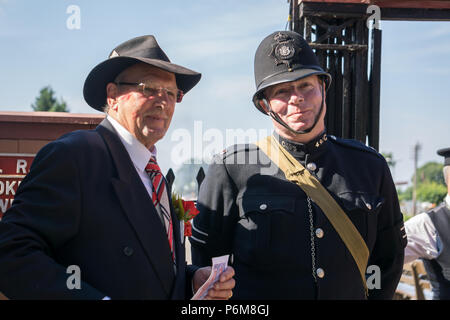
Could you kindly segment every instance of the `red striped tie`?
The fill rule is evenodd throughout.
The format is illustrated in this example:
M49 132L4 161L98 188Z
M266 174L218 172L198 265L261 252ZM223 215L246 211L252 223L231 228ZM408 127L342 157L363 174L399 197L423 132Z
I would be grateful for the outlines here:
M149 161L145 169L151 179L153 188L152 193L152 200L155 207L163 219L167 234L170 248L172 255L172 259L175 259L174 255L173 246L173 232L172 221L170 211L170 207L168 199L166 184L165 180L157 163L155 158L152 156Z

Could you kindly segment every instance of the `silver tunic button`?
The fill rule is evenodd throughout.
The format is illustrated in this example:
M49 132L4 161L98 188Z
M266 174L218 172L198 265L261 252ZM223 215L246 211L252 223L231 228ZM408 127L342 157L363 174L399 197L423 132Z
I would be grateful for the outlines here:
M324 233L322 229L321 228L317 228L315 231L316 237L318 238L322 238L324 235Z
M313 162L311 162L307 164L307 169L311 171L315 171L317 169L317 165Z
M316 273L319 278L323 278L325 274L324 270L322 268L318 268L316 271Z
M366 203L366 206L368 210L371 210L372 208L372 206L368 203Z
M265 204L261 204L259 208L262 210L266 210L267 209L267 205Z

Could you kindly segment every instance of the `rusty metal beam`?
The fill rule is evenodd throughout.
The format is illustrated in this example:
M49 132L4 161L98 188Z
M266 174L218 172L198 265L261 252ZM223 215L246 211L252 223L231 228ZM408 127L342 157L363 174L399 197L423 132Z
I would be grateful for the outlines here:
M293 18L301 16L302 14L318 16L331 16L337 18L347 18L356 17L366 13L368 6L372 4L378 5L381 10L381 20L388 20L424 21L450 21L450 1L445 0L425 1L410 1L372 0L298 0L299 11L299 14L294 15Z

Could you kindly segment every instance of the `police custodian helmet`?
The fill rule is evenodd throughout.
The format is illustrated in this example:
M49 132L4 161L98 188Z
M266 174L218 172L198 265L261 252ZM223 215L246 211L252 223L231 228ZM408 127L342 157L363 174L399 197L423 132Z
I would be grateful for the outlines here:
M254 65L254 71L256 88L256 92L253 97L253 102L258 109L265 114L267 114L265 110L260 106L259 102L263 97L263 92L265 88L276 84L298 80L311 75L316 75L325 77L327 89L331 82L331 75L323 70L319 64L316 56L309 45L301 35L295 32L289 31L277 31L266 37L260 44L255 54Z

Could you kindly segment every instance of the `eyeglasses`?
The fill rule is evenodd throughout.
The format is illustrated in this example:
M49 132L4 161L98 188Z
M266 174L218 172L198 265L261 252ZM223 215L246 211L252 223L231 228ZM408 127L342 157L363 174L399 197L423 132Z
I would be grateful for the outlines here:
M142 83L119 82L115 82L116 85L127 85L138 86L140 90L139 91L147 98L154 98L154 97L163 93L163 91L166 93L168 97L170 102L174 102L179 103L181 102L184 95L183 91L176 88L168 88L152 86L153 85Z

